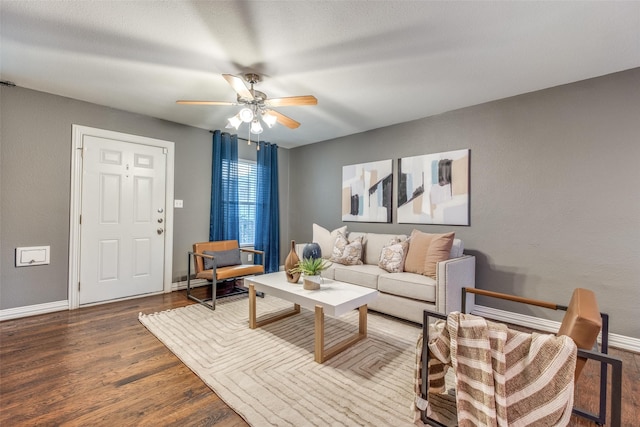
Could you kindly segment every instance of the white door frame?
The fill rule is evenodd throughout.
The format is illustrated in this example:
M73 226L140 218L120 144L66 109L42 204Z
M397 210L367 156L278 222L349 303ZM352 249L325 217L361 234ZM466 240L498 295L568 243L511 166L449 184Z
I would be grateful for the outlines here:
M69 309L75 309L79 307L79 291L78 286L80 274L80 237L81 191L83 164L82 153L84 135L118 140L128 142L153 146L166 149L166 164L165 224L163 293L171 292L172 276L173 236L173 209L174 187L174 168L175 148L173 142L133 135L73 124L72 129L71 197L70 206L69 265L69 288L68 293Z

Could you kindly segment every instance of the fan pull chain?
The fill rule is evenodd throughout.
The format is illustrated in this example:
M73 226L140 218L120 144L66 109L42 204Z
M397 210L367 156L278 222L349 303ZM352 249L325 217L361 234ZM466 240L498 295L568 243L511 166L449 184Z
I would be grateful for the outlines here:
M251 140L251 131L249 127L248 137L247 140L248 141L248 145L251 145L252 141ZM259 141L258 142L254 142L256 145L256 150L258 151L260 150Z

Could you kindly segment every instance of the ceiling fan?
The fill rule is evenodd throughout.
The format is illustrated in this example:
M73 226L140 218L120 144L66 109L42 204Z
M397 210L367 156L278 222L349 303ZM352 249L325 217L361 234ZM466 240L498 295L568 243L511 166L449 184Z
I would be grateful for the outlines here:
M249 89L242 78L231 74L221 74L237 94L237 102L215 101L183 100L176 101L177 104L196 105L220 105L225 106L240 105L244 106L239 113L228 119L230 123L225 127L238 129L241 123L251 123L251 133L258 134L263 130L259 118L270 128L277 122L292 129L299 127L300 123L287 116L270 108L272 107L316 105L318 100L312 95L277 98L269 99L265 93L254 89L254 84L261 81L261 76L254 73L246 73L243 77L250 85Z

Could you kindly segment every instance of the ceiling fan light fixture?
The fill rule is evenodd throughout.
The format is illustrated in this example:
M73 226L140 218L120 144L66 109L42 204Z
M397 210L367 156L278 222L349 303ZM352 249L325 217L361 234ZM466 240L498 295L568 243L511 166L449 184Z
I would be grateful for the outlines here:
M239 116L239 114L236 114L236 115L230 118L228 118L228 124L224 127L229 129L233 128L237 130L242 122L242 121Z
M252 110L250 108L244 107L246 108L242 108L238 114L239 117L242 122L247 123L251 122L254 118L254 114Z
M237 102L219 101L185 100L177 100L177 104L198 105L207 105L240 106L241 110L234 116L228 119L226 128L238 130L243 123L247 123L249 128L249 139L252 134L259 134L264 131L263 122L269 129L278 124L293 129L299 128L300 123L275 110L271 110L272 107L279 107L317 105L317 100L313 95L293 96L278 98L268 98L265 93L254 89L254 84L263 80L259 74L247 73L241 77L229 74L223 74L222 76L236 93ZM250 88L246 86L250 83Z
M251 126L251 133L256 134L261 134L263 131L262 125L260 124L259 120L256 119L252 121Z
M274 115L267 112L262 115L262 119L269 128L271 128L275 125L277 121L277 117Z

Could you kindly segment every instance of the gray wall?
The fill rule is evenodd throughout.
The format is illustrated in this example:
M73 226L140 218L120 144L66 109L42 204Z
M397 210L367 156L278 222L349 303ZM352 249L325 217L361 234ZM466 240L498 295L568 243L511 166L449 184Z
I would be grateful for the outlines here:
M341 225L340 193L342 165L466 148L471 148L471 227L348 223L350 231L410 232L413 227L433 233L454 230L464 241L468 252L477 256L477 287L566 303L573 288L580 286L595 290L603 310L612 313L612 331L640 339L640 323L634 315L640 303L640 203L637 187L640 182L640 68L629 71L455 111L425 119L290 150L280 149L281 258L287 255L288 239L310 241L313 221L331 229ZM186 274L185 254L193 242L208 238L208 226L211 135L208 131L26 89L0 87L0 310L67 299L69 211L72 123L174 141L176 145L175 197L184 200L185 208L174 210L174 280ZM15 269L14 248L31 245L51 245L51 265ZM546 312L480 299L481 304L545 317Z
M291 150L291 204L289 234L296 241L310 241L314 222L331 229L341 226L341 173L344 165L467 148L471 148L471 226L463 227L347 222L349 230L358 231L410 233L413 228L436 233L453 230L464 241L466 252L477 256L477 287L566 304L575 286L595 290L602 310L611 313L612 332L640 339L640 322L637 317L640 300L640 129L640 68L628 71L455 111L424 119L298 148ZM541 317L558 318L544 310L479 298L479 304Z
M174 209L173 280L186 276L186 254L194 242L208 240L211 166L211 135L208 131L45 93L19 88L0 87L0 309L5 309L66 300L68 296L69 228L71 172L71 124L77 124L171 141L175 142L175 198L184 200L184 209ZM43 266L16 268L14 264L14 247L51 245L51 264ZM288 178L289 156L288 149L279 149L280 180L284 188L280 193L283 252L288 247L286 232L288 220ZM240 156L255 159L255 148L240 143Z

